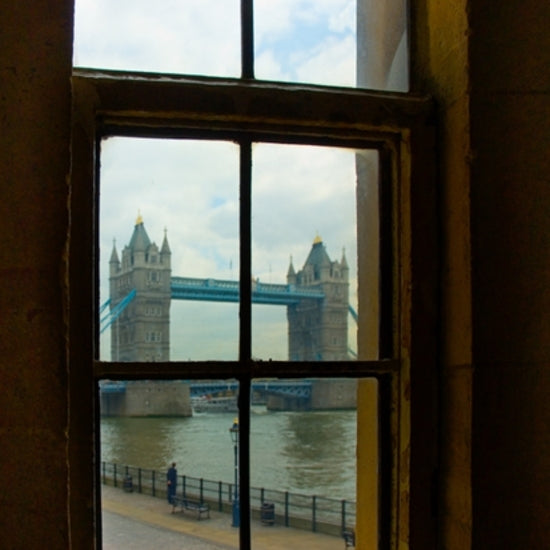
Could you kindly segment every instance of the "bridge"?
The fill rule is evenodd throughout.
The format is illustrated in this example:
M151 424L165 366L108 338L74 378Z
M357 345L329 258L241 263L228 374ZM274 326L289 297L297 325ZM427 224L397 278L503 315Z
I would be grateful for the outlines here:
M240 294L238 281L193 278L185 277L172 277L170 286L172 299L192 300L226 302L238 302ZM298 287L292 284L269 284L252 281L252 303L275 305L290 305L297 304L304 299L323 300L325 296L324 292L318 289L305 287Z
M201 278L179 277L175 276L170 279L171 299L235 303L239 302L240 292L238 281ZM305 288L298 288L294 285L288 284L267 284L254 281L252 287L252 303L271 305L288 306L297 304L304 299L317 300L322 301L326 295L320 290ZM136 296L136 289L132 289L122 300L100 318L100 334L107 330L111 325L121 314ZM100 316L111 303L111 297L100 308ZM350 313L356 318L354 311L350 304Z
M309 399L311 396L313 381L309 380L295 380L289 381L277 380L254 381L251 386L251 390L253 394L264 396L273 394L300 399ZM234 395L238 394L239 386L238 381L214 380L206 381L182 381L189 385L191 398L200 398L198 397L217 395L228 392ZM111 394L118 394L125 393L127 388L127 383L124 381L102 381L100 385L102 393Z
M251 387L251 392L261 395L275 394L298 398L309 399L311 395L313 381L304 379L288 381L280 380L269 380L252 382ZM220 381L190 382L190 389L191 397L200 397L206 395L215 395L227 391L238 392L239 386L238 382L226 381Z
M111 328L111 356L118 361L170 361L170 300L191 300L217 302L238 302L240 297L239 282L213 278L199 278L173 275L172 270L172 254L166 234L160 247L150 240L142 219L139 215L129 244L123 248L121 260L114 244L109 264L110 281L109 311L101 317L100 332ZM286 307L288 323L288 358L292 360L348 360L353 354L348 347L348 314L356 320L358 316L349 303L349 269L344 252L340 261L333 260L328 256L323 241L317 235L301 270L295 270L291 259L284 284L264 283L255 278L252 282L251 303Z
M109 263L110 296L100 310L100 332L111 329L111 356L114 361L151 362L170 362L170 304L172 300L189 300L211 302L240 302L240 286L238 281L172 275L172 254L166 234L160 247L149 239L142 220L138 217L129 244L123 247L121 259L114 244ZM252 303L286 307L288 324L288 359L298 361L332 361L347 360L356 354L348 348L348 316L357 320L357 314L349 303L349 269L344 252L340 261L331 260L320 237L316 237L302 269L296 271L291 260L286 275L286 283L274 284L252 280L251 297ZM253 392L272 395L276 394L282 399L310 399L312 392L310 381L270 381L254 385ZM190 382L190 397L219 394L219 388L196 382ZM102 385L102 394L107 395L128 395L129 387L122 382Z

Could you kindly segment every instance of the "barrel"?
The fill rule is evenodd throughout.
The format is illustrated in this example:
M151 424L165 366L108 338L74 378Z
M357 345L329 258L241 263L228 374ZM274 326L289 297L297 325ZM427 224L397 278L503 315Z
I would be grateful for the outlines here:
M275 519L275 513L274 509L275 509L274 503L267 502L263 502L261 506L261 520L262 524L267 525L274 525Z

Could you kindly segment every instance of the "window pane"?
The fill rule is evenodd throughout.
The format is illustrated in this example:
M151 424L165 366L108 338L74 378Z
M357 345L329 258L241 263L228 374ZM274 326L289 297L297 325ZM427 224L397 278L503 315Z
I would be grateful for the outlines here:
M255 0L255 52L256 60L255 73L258 78L271 80L403 91L408 90L407 0L391 0L382 2L375 0Z
M145 0L75 0L74 66L124 70L180 73L218 76L240 76L240 39L239 0L160 0L156 2Z
M316 532L317 541L309 546L319 548L343 548L342 531L355 529L356 506L357 402L357 386L359 381L354 379L308 379L253 381L254 403L252 407L250 447L251 459L251 506L253 520L265 525L276 525ZM363 456L369 454L368 471L363 473L377 484L377 460L378 455L376 402L377 398L377 384L375 379L365 379L360 382L371 386L372 406L367 420L371 434L362 441ZM271 535L266 531L258 531L252 528L253 548L263 548L262 544ZM369 511L374 524L377 512L377 491L369 493Z
M374 0L255 0L254 7L255 76L261 79L403 91L408 90L407 0L391 0L381 2ZM187 0L183 2L164 0L153 4L144 0L109 2L105 0L77 0L75 5L74 66L108 69L235 77L241 75L240 30L240 0Z
M355 86L355 58L356 54L355 23L355 0L332 0L328 1L308 0L256 0L254 5L255 13L255 38L256 76L261 79L276 80L291 82L303 82L332 85Z
M356 154L355 150L295 145L255 144L253 151L252 232L253 317L252 356L262 359L295 360L349 360L357 357L357 246L356 201L357 193ZM376 196L373 210L377 212Z
M238 354L238 272L239 260L238 147L231 143L209 141L112 138L102 141L100 185L100 302L105 308L100 314L100 358L109 361L146 361L236 359Z
M178 531L178 547L199 547L197 536L187 535L182 527L189 520L194 526L199 513L202 518L210 514L228 519L222 523L230 530L231 504L235 494L234 446L231 430L235 417L238 383L234 380L182 381L126 381L112 382L105 380L100 383L101 423L100 427L101 465L99 473L102 486L103 548L151 548L174 542L174 531ZM202 503L202 511L184 507L182 519L181 503L185 497L191 507L195 503ZM172 495L176 497L176 507L167 501ZM168 471L174 462L177 472ZM152 534L148 530L152 525L155 529Z
M102 485L103 541L105 548L132 547L154 536L146 530L154 525L155 545L172 541L173 530L178 532L179 544L197 544L197 537L214 548L237 541L239 529L233 529L233 521L238 443L234 411L217 406L216 399L235 399L238 392L235 380L104 382L100 383L101 423L101 463L99 473ZM365 466L361 474L368 498L362 502L370 528L376 533L378 488L378 458L377 381L371 378L359 380L347 379L253 380L251 407L251 499L253 548L266 548L280 533L265 528L273 524L285 527L284 537L292 530L295 540L315 541L315 548L341 548L342 532L354 529L356 514L356 470L358 415L356 408L358 384L364 386L360 396L368 401L361 414L361 456ZM175 487L176 509L168 501L167 471L175 461L177 471ZM185 507L181 518L181 504L184 497L192 503L202 503L204 516L209 514L212 521L196 524L197 511ZM211 401L213 407L195 408L196 401ZM306 384L309 390L306 402L303 391ZM173 408L176 401L180 409Z

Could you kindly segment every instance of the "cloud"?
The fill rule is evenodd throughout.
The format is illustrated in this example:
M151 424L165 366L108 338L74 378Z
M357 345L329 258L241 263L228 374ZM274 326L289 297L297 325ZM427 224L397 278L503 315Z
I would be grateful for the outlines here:
M307 82L318 82L327 85L346 86L353 87L355 84L355 74L356 68L354 55L355 49L355 37L347 36L341 39L330 38L322 44L318 45L305 56L298 60L296 72L298 81ZM322 80L317 75L323 75ZM330 70L326 69L330 66Z
M317 231L332 250L331 259L340 259L341 247L348 247L352 252L356 248L355 225L355 188L354 151L321 147L258 144L254 149L254 160L252 205L253 209L253 242L255 246L253 260L255 275L264 277L269 267L273 272L286 272L291 254L294 258L295 268L300 268L305 260Z
M146 0L118 0L114 2L106 0L77 0L75 14L75 65L88 67L131 70L229 76L238 76L240 72L240 13L238 0L188 0L184 2L173 0L163 0L153 3Z
M261 79L301 82L329 85L355 86L355 0L258 0L255 4L255 19L256 75Z

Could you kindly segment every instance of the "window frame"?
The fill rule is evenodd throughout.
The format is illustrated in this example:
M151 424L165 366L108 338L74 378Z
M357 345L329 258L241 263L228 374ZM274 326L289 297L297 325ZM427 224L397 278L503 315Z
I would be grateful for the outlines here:
M433 510L433 482L437 464L437 345L437 257L434 105L430 98L417 95L251 80L192 77L77 69L73 71L73 107L69 266L70 401L71 517L89 520L81 527L97 549L101 547L101 536L98 380L107 377L114 380L204 378L206 369L210 378L237 378L240 383L240 410L246 409L251 379L261 377L298 378L314 372L320 377L374 377L379 381L380 445L379 548L435 548L436 525ZM223 137L250 143L256 140L378 149L380 155L381 189L388 193L379 226L388 239L381 241L381 310L379 348L380 358L331 364L259 361L136 363L103 362L96 360L98 340L96 313L99 301L98 251L99 145L103 135L162 137ZM249 480L241 478L241 549L249 548ZM244 303L251 296L250 279L241 270L241 293ZM240 449L240 467L249 472L247 437ZM249 417L240 415L240 429L249 432ZM359 340L359 358L369 358L369 352ZM251 262L245 251L241 251L241 265ZM241 213L241 220L250 214L250 204ZM358 218L358 237L364 231ZM251 337L245 333L242 342Z

